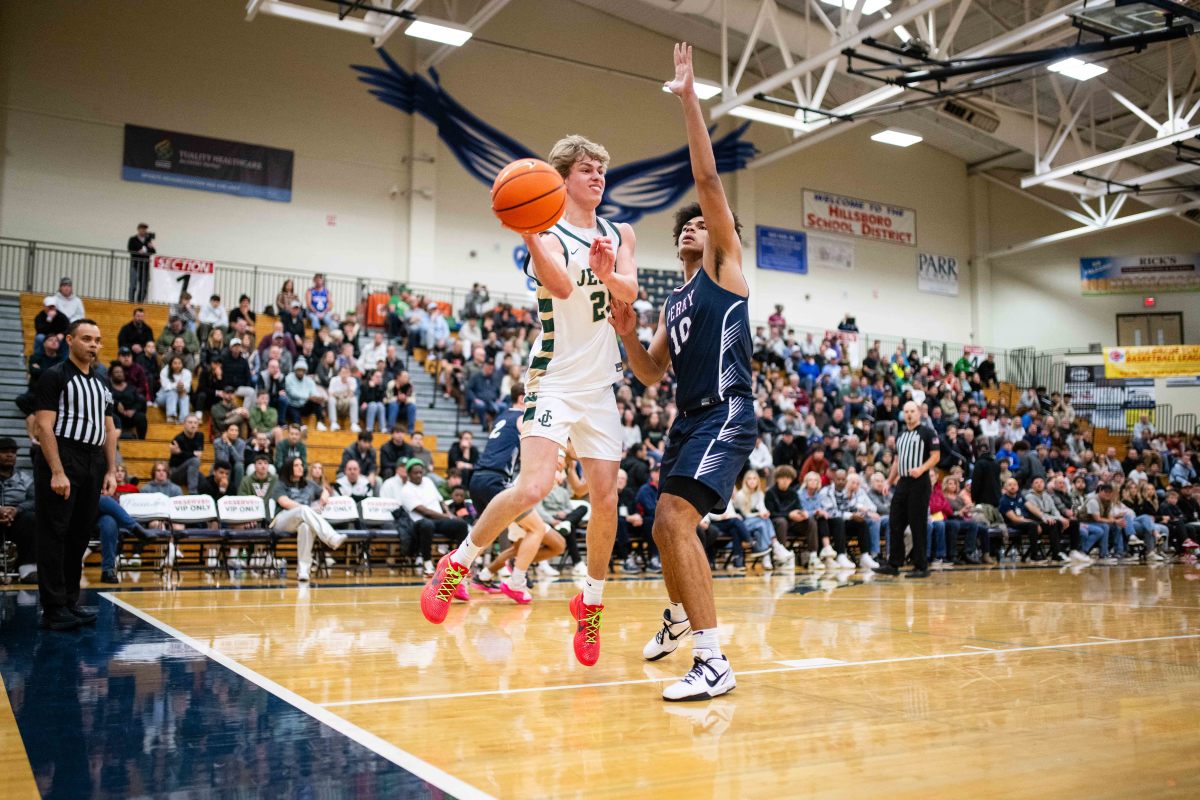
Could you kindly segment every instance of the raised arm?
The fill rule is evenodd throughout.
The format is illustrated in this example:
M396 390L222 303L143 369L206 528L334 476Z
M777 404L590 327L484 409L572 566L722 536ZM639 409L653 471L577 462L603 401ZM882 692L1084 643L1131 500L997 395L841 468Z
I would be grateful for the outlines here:
M525 234L522 237L528 249L536 278L556 299L567 299L573 290L573 284L567 272L567 254L559 239L551 234Z
M614 298L611 303L611 311L610 322L620 337L625 348L630 367L638 381L645 386L656 385L662 378L670 364L665 324L661 312L658 326L648 351L636 336L636 315L631 306Z
M742 272L742 250L733 214L730 208L718 173L711 140L695 90L691 46L681 42L674 47L675 78L666 84L666 88L680 98L688 141L693 176L707 232L714 246L705 250L704 268L722 287L741 295L748 295L748 287Z

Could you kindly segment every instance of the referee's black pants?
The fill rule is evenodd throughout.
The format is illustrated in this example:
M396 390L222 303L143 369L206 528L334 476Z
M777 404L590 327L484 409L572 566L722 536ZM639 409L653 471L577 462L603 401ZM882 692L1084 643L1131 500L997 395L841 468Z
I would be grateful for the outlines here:
M101 448L73 444L68 440L58 439L60 461L71 485L69 496L65 499L51 490L51 470L40 449L34 448L33 457L37 527L37 555L39 591L43 613L77 606L79 598L83 556L89 542L94 535L99 500L107 467L105 455Z
M905 546L904 535L906 527L912 530L912 556L915 569L924 570L928 567L927 547L929 502L931 496L932 486L927 474L917 478L902 477L898 482L891 501L889 516L890 521L888 559L890 565L898 569L903 566L905 558Z

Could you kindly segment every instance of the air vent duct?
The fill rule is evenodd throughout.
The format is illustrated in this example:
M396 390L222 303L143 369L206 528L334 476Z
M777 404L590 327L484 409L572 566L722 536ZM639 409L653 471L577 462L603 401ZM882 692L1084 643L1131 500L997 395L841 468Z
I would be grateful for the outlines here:
M938 107L941 112L971 127L989 134L994 133L1000 125L1000 119L996 116L978 106L969 103L962 100L948 99Z

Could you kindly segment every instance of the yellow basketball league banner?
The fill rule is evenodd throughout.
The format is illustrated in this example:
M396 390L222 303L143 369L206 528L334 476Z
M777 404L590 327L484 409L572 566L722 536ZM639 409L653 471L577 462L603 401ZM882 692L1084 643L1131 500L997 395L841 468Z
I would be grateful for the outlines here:
M1168 346L1116 347L1105 348L1105 378L1136 378L1190 376L1200 375L1200 345L1172 345Z

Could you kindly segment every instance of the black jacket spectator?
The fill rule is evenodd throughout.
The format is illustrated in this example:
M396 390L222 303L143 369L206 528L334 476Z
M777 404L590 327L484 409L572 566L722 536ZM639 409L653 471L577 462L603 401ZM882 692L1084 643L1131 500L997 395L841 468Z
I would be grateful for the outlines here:
M36 384L45 370L63 361L65 357L65 344L53 355L43 352L29 358L29 387L33 388Z
M790 465L799 470L804 457L804 450L794 436L781 435L775 445L773 452L773 462L775 466Z
M59 312L55 313L54 318L49 320L45 308L35 316L34 324L36 333L43 336L60 335L65 335L69 326L69 322L65 314Z
M284 330L284 333L293 338L297 345L302 342L305 337L305 317L303 313L292 313L291 310L281 310L279 311ZM301 311L297 307L296 312Z
M120 328L118 335L118 348L131 348L136 345L144 348L146 344L155 340L152 330L145 322L139 322L132 320Z
M358 448L358 440L348 445L343 452L338 470L339 474L343 472L347 463L351 460L356 460L361 468L361 474L365 477L378 474L378 465L376 453L374 447L368 447L364 452Z
M998 507L1000 496L1000 470L993 454L985 452L978 457L971 478L971 498L977 504L986 504Z
M394 474L398 464L402 465L407 459L411 457L413 452L410 445L406 442L397 445L390 439L380 447L379 454L380 478L385 480Z
M241 387L254 385L248 360L240 356L235 356L232 352L228 352L221 358L223 383L227 386Z

